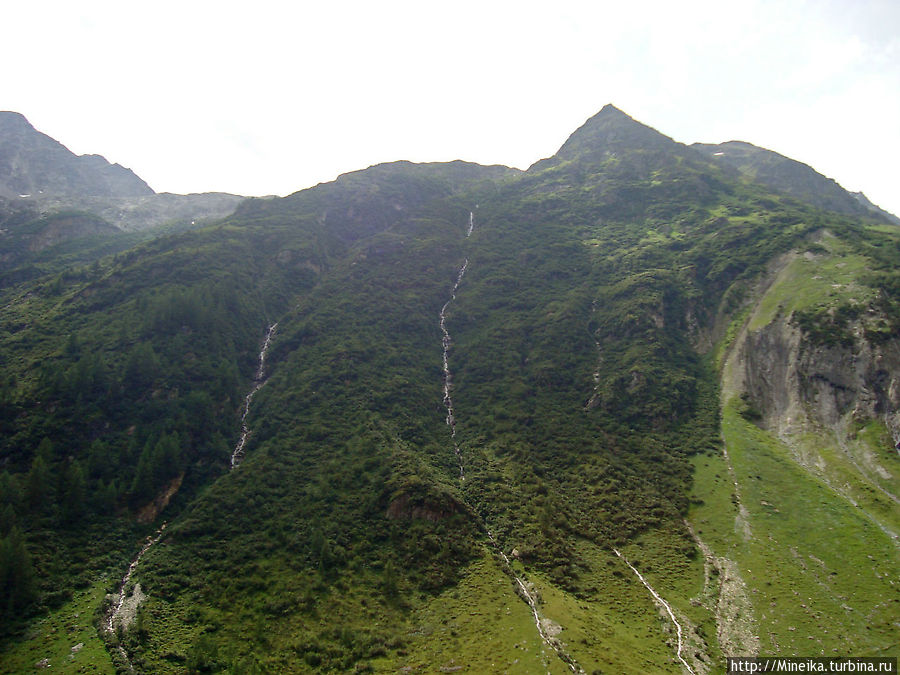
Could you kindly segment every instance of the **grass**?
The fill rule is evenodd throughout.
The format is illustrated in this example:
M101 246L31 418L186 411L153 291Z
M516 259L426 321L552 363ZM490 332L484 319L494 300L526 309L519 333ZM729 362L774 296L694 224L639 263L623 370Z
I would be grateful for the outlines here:
M763 653L785 655L894 655L900 647L895 624L900 616L900 589L893 582L900 574L897 549L883 532L846 500L795 463L789 448L771 435L742 419L731 401L723 408L723 433L745 507L749 513L752 536L746 542L735 529L736 506L730 502L730 478L727 465L721 457L703 456L695 458L696 475L693 506L690 516L702 538L719 554L735 560L748 586L757 619Z
M778 314L788 316L795 311L817 306L837 305L841 301L851 300L862 303L874 297L874 290L858 284L858 279L866 272L871 263L866 257L849 253L843 244L826 236L823 240L824 247L829 250L829 254L801 256L794 259L781 271L771 288L762 299L749 324L749 330L759 330L773 321Z
M683 672L676 658L676 636L674 626L655 604L651 595L634 574L613 552L584 542L578 552L591 569L582 585L596 590L588 597L574 597L541 583L536 584L545 600L546 614L566 626L571 652L587 672L620 673ZM685 614L694 625L710 626L711 616L703 607L692 607L689 599L703 588L702 562L685 556L685 550L673 546L672 533L650 532L622 551L664 599L673 606L682 625L686 625ZM717 649L708 642L702 648L705 659L717 660Z
M372 664L377 672L396 672L398 667L411 667L417 672L431 672L436 668L461 668L460 672L480 673L485 672L524 674L537 672L568 673L568 669L538 635L530 609L515 593L512 580L502 570L491 554L486 549L484 556L471 565L466 575L458 586L441 594L411 617L407 654L401 658L380 660Z
M90 586L75 592L71 600L31 625L26 635L3 651L3 657L0 661L0 673L21 673L41 670L36 665L45 658L49 661L48 672L59 673L115 673L113 666L104 644L98 635L96 611L103 601L108 583L105 579L98 579ZM76 651L72 649L78 645L84 645Z

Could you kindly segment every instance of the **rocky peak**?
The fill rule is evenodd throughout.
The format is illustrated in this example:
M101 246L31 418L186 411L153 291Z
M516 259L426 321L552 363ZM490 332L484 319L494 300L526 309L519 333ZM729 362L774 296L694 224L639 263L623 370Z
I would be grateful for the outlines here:
M0 197L15 198L26 196L33 198L44 197L96 196L103 197L135 197L155 194L153 190L129 169L110 163L99 155L77 156L56 140L38 131L19 112L0 112Z

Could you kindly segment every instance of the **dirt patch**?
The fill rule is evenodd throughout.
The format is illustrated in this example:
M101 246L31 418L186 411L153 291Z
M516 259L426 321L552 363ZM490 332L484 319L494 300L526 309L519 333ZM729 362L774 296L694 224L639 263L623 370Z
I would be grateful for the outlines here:
M147 524L156 520L158 516L176 494L180 488L184 477L184 473L182 473L167 484L161 493L156 496L154 500L139 509L136 519L140 524Z
M712 611L711 604L713 600L717 627L717 637L720 648L724 656L755 656L759 653L760 645L754 613L746 585L741 576L736 562L727 558L715 556L712 551L696 534L690 524L686 523L692 537L704 556L705 581L702 604ZM713 570L717 570L717 575L713 575Z

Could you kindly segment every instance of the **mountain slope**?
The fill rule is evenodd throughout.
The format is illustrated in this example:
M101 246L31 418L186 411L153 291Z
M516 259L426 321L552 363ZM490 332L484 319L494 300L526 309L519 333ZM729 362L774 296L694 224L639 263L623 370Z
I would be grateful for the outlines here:
M21 114L0 111L0 260L3 264L0 287L58 271L61 265L92 264L103 256L130 248L163 232L190 228L229 215L244 198L236 195L217 193L183 195L157 194L130 170L111 164L98 155L77 156L52 138L35 130Z
M99 155L76 156L57 141L35 130L21 114L12 112L0 112L0 197L12 198L43 194L74 197L92 196L115 197L133 197L153 194L153 190L130 170L108 162Z
M897 217L872 204L860 193L849 193L833 180L824 176L807 165L769 150L742 141L732 141L716 145L696 143L691 146L703 152L718 161L736 168L753 179L778 191L819 207L852 216L870 216L895 224L900 224Z
M523 172L463 163L378 165L282 199L245 201L232 217L215 226L158 239L57 281L26 281L3 291L0 358L11 378L1 390L6 535L23 531L39 579L34 597L61 616L89 594L52 598L50 589L78 575L91 593L117 590L139 537L170 521L135 567L142 597L135 624L112 635L100 630L115 666L148 672L467 670L471 672L717 672L725 656L765 651L807 654L813 633L816 653L894 653L897 615L890 581L899 571L888 533L898 515L888 493L897 458L836 440L824 470L799 452L802 440L782 433L785 412L767 396L803 401L811 424L837 420L827 433L841 431L851 408L862 444L896 430L894 388L897 235L878 222L827 211L785 197L607 106L570 137L557 154ZM849 367L829 390L820 343L831 339L882 368ZM243 462L228 470L266 329L278 323L265 354L264 383L251 400ZM36 662L33 640L7 641L7 663ZM786 282L773 281L787 260L820 262ZM792 304L787 289L811 285L801 304ZM811 541L809 515L828 524ZM847 488L833 477L860 465ZM788 372L783 389L770 386L773 372ZM136 514L151 513L154 524L133 524ZM879 574L862 576L871 554ZM85 551L88 536L105 544Z

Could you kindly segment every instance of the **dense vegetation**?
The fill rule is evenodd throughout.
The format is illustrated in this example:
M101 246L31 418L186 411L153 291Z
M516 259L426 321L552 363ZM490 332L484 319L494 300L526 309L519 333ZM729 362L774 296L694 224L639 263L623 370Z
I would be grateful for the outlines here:
M58 275L38 268L2 289L0 413L0 586L3 629L12 640L32 616L55 607L101 577L111 592L139 538L170 518L165 537L142 560L139 577L148 596L136 628L110 639L125 646L134 666L149 671L363 670L401 659L409 650L408 617L459 585L470 567L488 555L486 531L523 566L583 601L599 601L605 566L584 553L586 541L601 551L659 533L675 567L689 565L698 555L684 524L692 482L692 456L719 452L717 373L705 354L736 314L769 262L827 227L884 263L872 272L885 316L897 316L896 237L766 191L613 110L602 113L572 137L559 154L525 172L463 164L377 166L280 200L249 200L230 218L211 227L164 236L110 256L102 245ZM229 460L264 330L279 321L267 362L271 377L254 400L246 461L230 473ZM443 404L439 314L466 259L469 266L448 314L456 427L466 479L461 482ZM796 312L795 322L813 340L840 341L859 307ZM892 323L868 328L885 339L898 328ZM162 513L153 500L162 494L174 495ZM470 210L475 230L466 238Z

